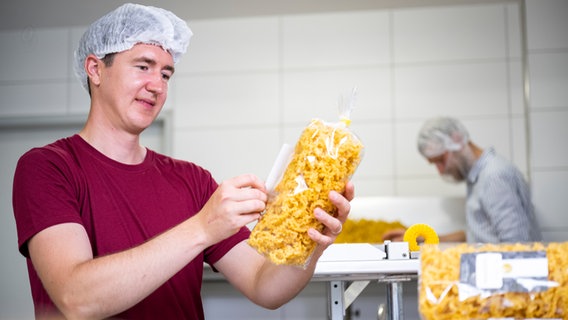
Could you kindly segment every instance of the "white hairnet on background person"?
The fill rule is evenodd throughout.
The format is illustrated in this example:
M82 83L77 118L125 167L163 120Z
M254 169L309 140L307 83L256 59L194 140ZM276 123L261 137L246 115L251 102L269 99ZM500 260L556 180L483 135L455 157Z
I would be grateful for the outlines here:
M101 59L107 54L120 52L131 49L135 45L141 43L158 45L171 54L175 64L186 51L192 33L186 22L182 20L170 11L156 7L127 3L108 13L90 25L83 35L75 52L75 62L74 66L75 72L83 87L88 91L87 76L84 67L85 58L91 53Z
M439 156L448 151L459 151L469 142L469 134L466 128L459 120L448 117L440 117L428 120L422 127L419 132L417 142L418 148L421 154L427 158L431 158Z

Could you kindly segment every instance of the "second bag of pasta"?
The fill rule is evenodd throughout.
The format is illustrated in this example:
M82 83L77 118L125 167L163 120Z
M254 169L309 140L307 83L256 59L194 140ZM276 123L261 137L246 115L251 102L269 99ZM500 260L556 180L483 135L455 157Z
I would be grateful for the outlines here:
M329 201L328 194L332 190L342 193L348 180L353 175L361 160L363 149L363 145L357 137L348 129L348 121L341 121L337 123L327 123L319 119L314 119L303 131L295 147L291 157L267 204L266 210L254 228L248 241L251 246L276 264L281 264L305 266L317 244L308 235L308 228L314 228L321 232L324 227L314 216L314 209L318 207L335 216L337 212L336 207Z
M422 319L429 320L461 319L465 320L476 319L568 319L568 242L560 243L551 242L547 244L541 243L461 244L449 245L444 248L440 245L427 245L422 247L420 256L421 264L419 283L419 309Z

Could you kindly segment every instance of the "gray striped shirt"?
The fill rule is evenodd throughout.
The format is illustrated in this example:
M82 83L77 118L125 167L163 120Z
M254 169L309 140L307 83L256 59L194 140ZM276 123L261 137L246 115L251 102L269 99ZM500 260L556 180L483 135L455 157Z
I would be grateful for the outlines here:
M469 172L467 180L466 219L467 227L467 241L471 243L530 242L543 240L535 215L529 188L522 174L511 162L496 154L493 148L487 148Z

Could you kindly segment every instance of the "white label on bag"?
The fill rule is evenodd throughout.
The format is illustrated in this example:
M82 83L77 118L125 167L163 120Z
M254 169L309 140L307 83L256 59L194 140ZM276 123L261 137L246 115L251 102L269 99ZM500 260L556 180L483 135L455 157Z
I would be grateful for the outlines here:
M520 251L518 252L488 252L468 253L462 254L460 264L460 282L464 287L468 285L473 289L477 289L490 292L540 292L559 285L558 283L548 279L548 260L545 251Z
M525 258L523 259L503 259L502 261L503 277L508 278L531 278L548 277L548 260L545 258Z
M476 274L476 287L482 289L500 289L503 285L503 280L502 255L499 253L481 253L476 256L475 266Z

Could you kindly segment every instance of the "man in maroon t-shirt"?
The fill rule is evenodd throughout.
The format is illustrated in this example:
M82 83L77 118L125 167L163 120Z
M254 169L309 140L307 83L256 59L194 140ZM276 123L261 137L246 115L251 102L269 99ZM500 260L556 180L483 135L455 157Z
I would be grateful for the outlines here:
M186 50L191 34L187 24L172 13L159 8L130 4L125 4L93 23L84 34L75 55L75 70L83 86L91 96L90 112L84 128L77 134L40 148L34 148L21 157L15 172L13 202L20 251L27 259L33 299L37 318L62 318L204 319L200 295L203 263L208 263L254 303L267 308L277 308L298 294L311 278L317 261L326 247L333 243L347 217L355 189L348 182L343 195L330 191L329 198L339 211L336 218L317 208L313 215L326 226L323 231L310 230L309 235L318 245L306 269L290 266L275 266L245 243L250 233L245 225L258 219L266 204L267 194L263 182L254 175L241 175L217 185L208 171L190 162L178 160L159 154L140 145L138 136L156 119L166 100L168 83L174 72L174 65Z

